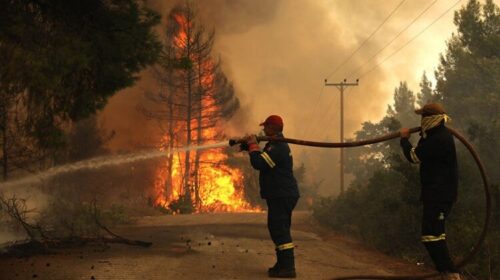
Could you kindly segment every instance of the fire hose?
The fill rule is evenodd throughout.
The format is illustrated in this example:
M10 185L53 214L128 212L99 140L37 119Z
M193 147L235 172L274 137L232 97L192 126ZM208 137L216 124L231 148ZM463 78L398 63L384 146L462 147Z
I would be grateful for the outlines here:
M483 164L474 148L466 139L466 138L457 131L449 127L446 128L466 147L472 156L480 172L483 181L486 207L483 227L480 235L477 241L467 255L456 263L456 267L458 268L462 267L470 261L477 253L485 240L490 222L491 212L491 194L489 181ZM265 141L286 142L292 144L307 146L327 148L344 148L355 147L373 144L400 137L400 132L394 132L375 138L366 140L338 143L318 142L295 139L279 137L261 136L256 137L258 141ZM356 275L331 278L333 280L362 279L422 279L439 276L439 273L426 273L428 274L414 275L394 275L390 276L382 275ZM233 139L228 142L232 146L243 142L243 140L237 140ZM410 128L410 133L415 133L421 131L420 127Z

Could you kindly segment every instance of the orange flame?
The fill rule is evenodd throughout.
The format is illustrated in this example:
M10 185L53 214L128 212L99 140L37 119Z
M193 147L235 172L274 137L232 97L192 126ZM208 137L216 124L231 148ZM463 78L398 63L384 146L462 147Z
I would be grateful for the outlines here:
M194 212L250 212L261 211L259 207L254 207L245 200L243 181L244 177L240 169L228 165L224 162L228 157L223 148L199 151L198 172L189 179L190 198L195 207ZM171 173L169 177L167 162L157 170L154 189L156 199L154 205L166 208L173 202L177 201L186 195L184 185L184 174L183 170L186 154L181 152L173 154ZM200 63L203 74L199 77L200 83L208 92L201 101L201 111L202 120L207 119L219 110L217 103L213 96L215 79L214 61L208 59ZM187 32L192 25L183 14L175 14L173 17L179 28L173 42L176 48L181 50L186 47L189 39ZM201 139L213 139L221 129L216 126L202 129ZM194 132L198 126L204 126L197 119L193 119L190 124ZM191 152L190 159L190 171L195 170L195 157ZM164 136L162 144L174 141ZM192 142L196 143L198 139L193 132ZM195 53L189 58L196 62ZM181 57L184 52L180 51L177 56ZM209 144L210 140L202 142ZM162 145L164 147L169 145Z
M203 151L200 156L200 162L198 172L199 188L198 192L199 196L199 206L198 204L194 212L254 212L261 210L257 207L253 207L245 200L245 196L243 182L244 176L240 169L231 167L224 163L228 156L225 154L223 149L219 148L214 150ZM185 158L184 154L179 153L174 155L172 172L172 181L170 186L165 186L165 182L168 174L167 168L163 165L158 169L156 178L155 187L156 198L155 205L166 208L173 202L181 198L184 193L183 186L182 166ZM193 190L191 193L191 200L196 203L196 194Z

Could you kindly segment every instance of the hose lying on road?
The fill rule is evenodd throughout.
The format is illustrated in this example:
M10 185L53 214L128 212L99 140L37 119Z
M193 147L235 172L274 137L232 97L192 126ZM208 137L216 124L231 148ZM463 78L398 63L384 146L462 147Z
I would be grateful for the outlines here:
M471 250L463 259L459 260L456 264L458 268L462 267L472 259L476 255L484 241L486 236L490 221L491 211L491 198L489 181L483 164L480 159L479 156L472 146L465 138L465 137L455 130L449 127L447 127L452 134L469 150L477 165L481 175L484 187L486 210L483 228L478 240ZM377 143L400 137L400 132L394 132L380 137L367 140L339 143L333 143L317 142L294 139L263 136L256 137L258 141L268 141L285 142L293 144L317 147L330 148L340 148L355 147ZM363 279L423 279L438 276L438 273L427 273L429 274L413 275L396 275L392 276L376 275L356 275L332 278L332 280ZM420 132L420 127L410 128L411 133Z

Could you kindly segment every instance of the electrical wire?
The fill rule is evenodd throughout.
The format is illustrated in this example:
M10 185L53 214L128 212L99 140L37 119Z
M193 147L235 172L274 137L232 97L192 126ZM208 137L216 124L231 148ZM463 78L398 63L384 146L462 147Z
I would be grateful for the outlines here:
M424 14L438 1L434 0L424 9L407 25L390 41L383 47L379 50L363 64L357 68L350 74L347 76L352 77L352 73L356 74L362 68L375 57L384 50L390 45L409 28ZM329 76L329 77L334 74L353 57L355 53L357 53L368 40L372 38L375 33L381 28L396 11L406 0L403 0L398 4L384 20L357 49L337 67ZM311 135L315 135L319 126L320 125L316 124L313 129ZM331 108L332 101L327 110L323 116L326 116ZM347 88L345 92L346 94L351 88ZM456 4L451 7L453 7L458 3L454 3ZM412 38L411 42L415 38ZM407 42L406 46L410 42ZM423 31L419 33L420 35ZM373 67L370 71L374 69ZM309 127L307 131L309 132ZM442 17L443 15L439 16Z
M360 78L365 76L367 75L377 68L382 64L400 51L408 45L434 24L438 21L451 10L458 4L463 0L458 0L450 7L437 18L418 33L402 46L388 56L369 70L363 73L360 77Z
M380 53L384 50L390 45L400 36L410 27L424 14L438 1L436 0L432 2L415 18L404 28L390 41L383 47L368 59L367 61L350 73L347 75L350 77L354 76L356 74L367 64Z
M343 66L364 46L380 29L389 19L396 11L406 0L402 0L390 13L374 31L360 44L356 50L355 50L341 63L327 76L325 77L329 78L332 76Z

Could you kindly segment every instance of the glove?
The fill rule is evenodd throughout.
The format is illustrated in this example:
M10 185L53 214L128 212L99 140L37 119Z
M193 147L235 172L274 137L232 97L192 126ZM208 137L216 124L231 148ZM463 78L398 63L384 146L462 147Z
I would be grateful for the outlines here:
M256 137L257 136L253 134L245 137L245 140L248 145L248 152L260 151L260 147L258 146L258 142Z
M407 128L401 128L400 131L400 137L403 138L409 138L410 136L410 130Z
M239 145L240 151L249 151L249 147L248 143L244 142Z
M255 144L259 143L258 142L255 134L251 134L253 135L247 135L245 138L246 141L248 145Z

